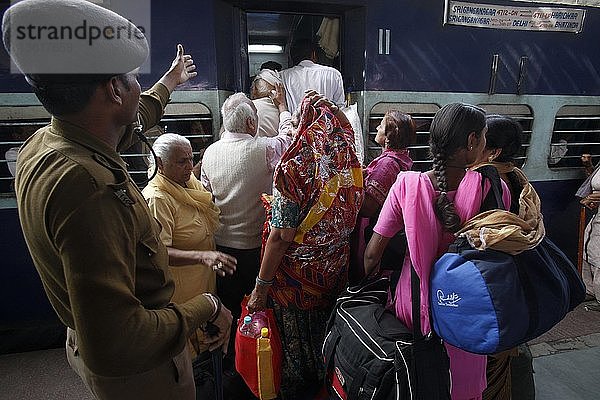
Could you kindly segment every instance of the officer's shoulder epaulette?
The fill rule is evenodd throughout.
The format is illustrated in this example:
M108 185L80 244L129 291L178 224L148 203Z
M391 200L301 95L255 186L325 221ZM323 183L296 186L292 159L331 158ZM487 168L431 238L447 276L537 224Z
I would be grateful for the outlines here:
M114 193L117 199L126 206L129 207L136 203L136 197L131 195L130 190L131 183L129 177L128 172L121 167L115 164L99 153L95 153L91 156L96 162L106 168L114 176L114 181L110 182L106 182L106 186L114 191Z

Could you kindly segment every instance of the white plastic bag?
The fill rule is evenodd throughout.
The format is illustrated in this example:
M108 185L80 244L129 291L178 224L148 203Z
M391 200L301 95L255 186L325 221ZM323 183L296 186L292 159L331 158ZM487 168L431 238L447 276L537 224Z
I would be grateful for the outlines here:
M352 127L354 132L356 153L361 164L364 165L364 141L362 129L362 123L359 115L357 109L357 104L356 103L347 107L343 107L339 108L344 112Z

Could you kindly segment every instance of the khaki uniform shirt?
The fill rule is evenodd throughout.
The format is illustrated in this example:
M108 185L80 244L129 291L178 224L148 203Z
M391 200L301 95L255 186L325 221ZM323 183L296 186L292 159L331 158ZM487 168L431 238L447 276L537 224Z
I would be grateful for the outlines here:
M94 373L105 376L126 376L149 370L164 363L181 352L189 335L211 316L213 309L209 300L199 295L182 304L169 303L175 286L168 272L168 254L159 237L161 227L152 216L142 195L127 173L125 163L114 149L82 129L58 118L52 118L51 125L41 128L24 144L17 161L16 189L19 214L26 241L48 297L62 322L77 332L79 352L87 367ZM140 120L146 129L156 124L161 117L169 96L168 88L159 83L140 97ZM130 125L125 131L118 150L126 149L134 140Z

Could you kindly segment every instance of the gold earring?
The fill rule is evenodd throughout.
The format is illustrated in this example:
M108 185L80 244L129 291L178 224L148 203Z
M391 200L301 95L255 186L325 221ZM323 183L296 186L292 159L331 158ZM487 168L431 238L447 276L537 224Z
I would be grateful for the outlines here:
M493 162L493 161L495 157L493 156L489 156L488 160L489 162Z
M469 151L472 151L473 150L473 146L469 146Z

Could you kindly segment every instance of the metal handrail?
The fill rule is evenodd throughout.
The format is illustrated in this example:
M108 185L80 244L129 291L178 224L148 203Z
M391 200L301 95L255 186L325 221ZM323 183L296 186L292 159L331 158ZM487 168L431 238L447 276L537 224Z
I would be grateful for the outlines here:
M7 126L45 126L49 124L51 120L47 119L49 120L38 121L34 120L22 121L23 120L15 121L8 121L4 120L4 121L0 120L0 127Z

